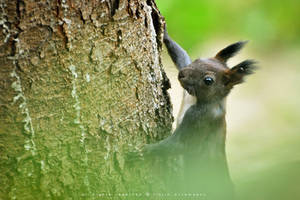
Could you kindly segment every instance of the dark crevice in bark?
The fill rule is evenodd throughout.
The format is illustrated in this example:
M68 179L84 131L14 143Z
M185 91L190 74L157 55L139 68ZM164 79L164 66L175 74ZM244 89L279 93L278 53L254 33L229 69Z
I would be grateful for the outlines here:
M139 92L138 87L135 87L135 96L138 101L139 99Z
M144 20L145 26L147 28L148 28L148 24L146 16Z
M16 7L17 5L17 16L20 21L21 18L22 13L26 12L25 11L25 2L22 0L18 0L17 3Z
M161 21L162 16L161 16L159 11L158 10L156 5L154 1L153 3L153 0L147 0L147 5L150 6L151 6L152 10L151 14L152 18L152 22L156 33L156 39L159 49L161 49L162 45L161 38L160 38L162 23L162 19ZM146 23L145 24L146 26Z
M140 67L138 65L137 61L135 60L131 57L132 58L135 69L138 71L140 76L142 76L142 71Z
M112 0L111 3L111 16L113 17L115 14L116 10L118 10L119 6L119 0Z
M156 39L159 47L163 46L162 45L160 39L159 40L161 26L159 18L159 15L155 12L152 11L151 15L152 15L153 24L156 34Z
M171 88L171 84L170 81L167 76L165 72L165 71L162 70L162 74L163 78L162 87L163 97L164 95L166 102L166 106L165 104L167 111L171 114L172 118L172 122L174 119L174 118L172 114L172 108L173 110L170 97L168 92L166 91Z
M108 25L104 24L100 26L100 31L103 36L105 36L105 33L107 26Z
M123 31L119 30L117 32L117 47L119 47L122 41L122 32Z
M127 12L128 12L131 17L133 17L133 13L130 5L130 0L128 0Z
M84 25L86 23L86 21L83 16L83 14L81 10L79 10L80 19L81 19Z
M17 0L16 9L18 24L20 22L21 16L21 9L19 8L24 7L25 3L21 0Z
M95 63L92 57L93 51L93 50L95 47L96 46L92 45L89 52L89 57L88 57L90 62L93 63Z
M160 113L158 108L155 109L155 114L157 118L160 118Z
M11 51L10 56L14 57L16 54L16 39L18 38L18 34L16 35L15 36L14 34L13 39L11 43Z
M152 0L147 0L146 2L148 6L152 6Z
M21 15L20 10L20 4L21 0L18 0L16 6L16 11L18 19L19 22L19 20Z
M143 9L143 5L135 2L134 2L132 7L131 2L131 0L128 0L128 4L127 11L131 17L134 17L136 19L141 17L140 7L142 9ZM135 10L133 8L134 6Z
M171 88L171 85L169 79L168 80L167 76L165 72L162 73L163 77L163 81L162 86L163 91L167 93L167 90Z
M60 9L59 5L61 5L61 0L57 0L56 11L56 17L61 18L59 17L60 13Z
M140 13L139 9L136 9L136 13L135 14L138 19L140 17Z
M64 48L67 49L68 38L66 34L65 30L63 26L63 24L61 25L59 25L57 30L58 30L61 35L63 38L63 40Z

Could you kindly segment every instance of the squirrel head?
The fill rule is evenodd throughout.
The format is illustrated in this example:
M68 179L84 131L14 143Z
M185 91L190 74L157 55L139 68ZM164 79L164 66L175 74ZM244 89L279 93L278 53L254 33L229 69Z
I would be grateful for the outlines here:
M186 67L179 71L178 78L183 88L186 89L189 94L196 97L198 102L209 102L218 101L223 99L227 96L234 85L244 82L245 76L252 74L256 68L255 64L256 62L252 60L246 60L242 62L231 68L228 67L226 63L227 63L228 59L232 57L242 49L246 42L238 42L228 46L217 53L215 57L207 59L198 59L196 60Z

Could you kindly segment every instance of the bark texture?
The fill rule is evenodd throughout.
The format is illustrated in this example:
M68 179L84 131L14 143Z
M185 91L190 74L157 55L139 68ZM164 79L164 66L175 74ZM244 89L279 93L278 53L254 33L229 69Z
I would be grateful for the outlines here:
M151 174L147 174L146 168L126 167L123 153L140 148L146 143L162 139L170 133L172 120L171 107L167 91L169 83L162 68L160 57L163 21L153 0L84 0L80 1L72 0L21 0L15 1L1 0L0 7L0 174L0 199L100 199L106 199L108 194L127 193L133 188L137 191L148 190L147 182L153 182Z

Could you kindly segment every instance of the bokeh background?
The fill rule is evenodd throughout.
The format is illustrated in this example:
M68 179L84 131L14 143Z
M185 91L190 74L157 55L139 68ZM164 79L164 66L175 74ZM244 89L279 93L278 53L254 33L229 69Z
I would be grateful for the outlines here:
M155 0L167 23L169 35L183 47L187 50L192 59L214 56L216 52L231 43L241 40L246 40L250 41L241 53L229 62L230 67L244 59L251 58L256 59L259 63L260 68L255 74L248 78L246 83L236 86L230 95L227 102L227 152L231 175L235 183L239 199L248 200L295 200L300 199L300 0L225 0ZM174 116L177 114L182 96L182 91L177 79L177 72L165 49L163 57L163 63L172 85L170 92L173 104Z

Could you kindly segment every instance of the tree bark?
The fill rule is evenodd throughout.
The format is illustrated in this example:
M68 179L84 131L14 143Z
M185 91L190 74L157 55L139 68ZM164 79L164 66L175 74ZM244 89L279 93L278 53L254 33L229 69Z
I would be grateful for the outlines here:
M130 168L125 165L124 152L138 150L146 143L157 141L170 134L172 118L170 101L167 91L169 83L162 68L160 55L162 43L163 20L153 0L85 0L81 1L71 0L44 1L22 0L15 1L1 0L0 9L0 126L0 199L100 199L112 198L108 195L124 194L132 195L128 192L149 191L154 189L149 183L154 181L152 175L147 173L152 164L147 162L143 168L135 167ZM158 181L155 186L164 188Z

